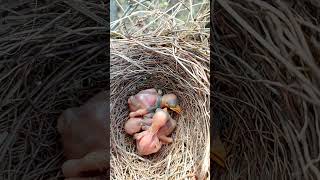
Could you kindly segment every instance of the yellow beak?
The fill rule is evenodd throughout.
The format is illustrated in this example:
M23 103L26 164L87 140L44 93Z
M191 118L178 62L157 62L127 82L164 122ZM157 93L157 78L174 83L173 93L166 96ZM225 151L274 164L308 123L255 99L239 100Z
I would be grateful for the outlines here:
M173 108L174 107L170 107L170 109L174 111L179 114L180 114L182 110L180 106L178 104L177 106Z

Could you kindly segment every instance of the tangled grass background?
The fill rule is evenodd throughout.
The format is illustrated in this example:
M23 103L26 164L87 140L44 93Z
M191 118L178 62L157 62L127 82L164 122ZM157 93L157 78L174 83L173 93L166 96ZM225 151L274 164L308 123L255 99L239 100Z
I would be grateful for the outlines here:
M228 153L226 173L214 176L221 179L320 179L319 161L320 153L319 89L320 71L319 67L320 53L320 6L319 1L310 0L296 1L283 1L275 0L269 1L257 0L231 1L217 0L212 2L212 37L213 45L211 54L214 62L214 89L213 93L214 101L215 124L222 124L224 140L228 148Z
M56 120L64 109L82 104L94 94L102 89L106 89L108 83L107 76L109 67L106 38L108 26L106 19L108 6L100 1L91 0L85 1L65 1L61 0L43 1L25 0L27 1L2 1L0 7L0 120L0 179L8 179L12 180L19 179L29 180L40 179L62 179L62 174L60 170L63 161L62 150L59 141L59 137L56 127Z

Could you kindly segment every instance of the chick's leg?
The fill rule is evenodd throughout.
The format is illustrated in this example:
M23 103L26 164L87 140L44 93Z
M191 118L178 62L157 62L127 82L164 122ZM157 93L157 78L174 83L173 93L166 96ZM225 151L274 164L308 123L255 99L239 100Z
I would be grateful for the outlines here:
M173 142L173 139L170 137L164 136L166 135L162 135L158 137L160 141L164 144L169 144Z
M158 136L160 140L163 144L169 144L173 142L173 138L167 136L169 135L173 132L176 127L177 124L175 120L171 118L170 118L168 122L167 121L166 126L163 127L159 130L158 135Z
M149 113L147 109L140 109L134 112L129 113L129 117L132 118L139 116L143 116Z
M169 135L173 132L177 125L176 121L174 119L170 118L169 121L167 121L166 125L162 127L161 128L158 132L158 136L160 137L164 136L168 136Z

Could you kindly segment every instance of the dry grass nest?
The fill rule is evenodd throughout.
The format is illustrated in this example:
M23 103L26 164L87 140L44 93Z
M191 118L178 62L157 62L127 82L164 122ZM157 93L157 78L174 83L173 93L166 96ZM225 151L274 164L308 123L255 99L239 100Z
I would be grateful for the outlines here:
M111 45L111 97L110 101L111 115L111 142L112 146L111 155L111 176L115 179L166 179L177 179L191 177L196 175L203 177L209 170L209 102L209 64L208 47L202 51L193 51L192 48L197 46L190 41L183 43L177 37L176 42L179 47L175 47L172 38L168 37L145 37L132 40L125 39L119 40L112 40ZM147 88L153 88L162 89L164 93L172 93L176 94L183 109L183 113L178 116L173 116L178 125L173 135L174 141L172 144L163 146L158 153L145 157L136 156L136 147L135 142L131 136L126 135L123 128L125 122L128 118L128 106L127 101L130 96L135 94L139 91Z
M144 13L139 13L139 8L131 14L124 14L121 19L111 23L111 45L110 78L111 138L111 179L192 179L196 177L202 179L209 175L210 141L209 128L210 124L209 103L210 96L209 81L209 28L204 28L209 19L208 2L199 3L197 8L198 12L190 22L181 21L175 16L184 10L188 16L189 1L182 1L174 4L170 11L158 9L158 1L151 1L144 6L140 4L132 4L131 8L136 9L135 5L142 7ZM129 110L127 102L129 97L146 88L155 88L160 89L165 93L173 93L177 95L183 111L181 115L172 116L177 122L177 127L172 136L175 142L163 146L160 151L152 155L142 157L137 155L135 140L124 132L124 124L128 119Z

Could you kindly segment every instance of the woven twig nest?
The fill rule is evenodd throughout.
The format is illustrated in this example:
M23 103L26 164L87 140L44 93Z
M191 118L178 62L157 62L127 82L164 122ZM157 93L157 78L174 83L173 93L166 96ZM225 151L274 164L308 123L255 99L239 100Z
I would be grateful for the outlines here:
M208 175L209 167L209 121L210 117L209 112L209 54L208 49L194 49L196 44L191 41L184 43L178 37L175 41L171 38L167 37L160 38L150 37L144 37L146 38L124 39L111 40L111 90L110 88L111 97L110 102L111 114L111 179L175 179L200 177L201 179ZM172 117L177 120L177 127L172 136L175 141L171 144L163 146L158 153L151 155L142 157L137 154L135 142L131 136L125 134L123 127L129 113L127 101L129 96L135 94L144 88L156 88L160 89L165 93L175 93L178 97L183 110L182 115Z

